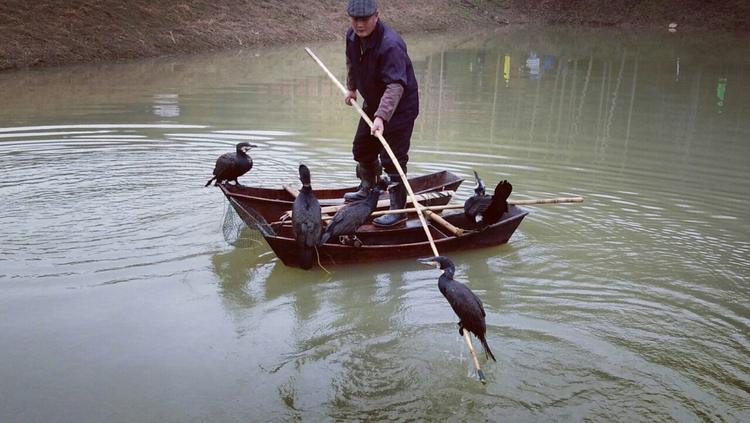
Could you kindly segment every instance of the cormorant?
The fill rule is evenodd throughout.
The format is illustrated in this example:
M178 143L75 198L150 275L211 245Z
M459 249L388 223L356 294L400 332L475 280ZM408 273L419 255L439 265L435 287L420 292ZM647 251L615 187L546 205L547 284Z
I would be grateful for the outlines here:
M377 207L379 197L382 191L380 185L370 190L365 199L352 202L337 211L328 225L320 240L320 245L326 242L331 238L346 235L351 235L365 222L370 215Z
M459 334L463 336L463 330L465 329L474 334L481 342L488 359L496 360L487 343L485 337L486 330L485 317L485 312L481 300L464 284L453 279L455 268L453 263L448 257L442 256L436 256L427 258L419 259L421 263L432 265L438 264L444 272L439 278L438 283L438 287L440 291L450 304L453 310L460 320L458 324L459 328Z
M236 185L240 185L237 178L250 171L253 166L253 162L250 156L247 155L247 151L258 146L244 142L236 144L236 153L226 153L222 155L217 159L213 173L214 177L209 180L205 186L209 186L215 179L215 186L226 181L234 181Z
M304 164L300 164L299 169L299 176L302 186L293 204L292 211L292 218L293 228L300 254L300 266L304 269L311 269L313 262L314 251L320 239L322 231L321 218L321 207L311 187L311 182L310 171Z
M494 195L490 196L485 194L485 186L483 182L476 171L474 171L475 178L477 183L474 190L475 194L466 200L464 206L464 212L467 219L475 224L484 226L496 223L508 209L507 199L512 191L512 185L506 180L499 182L494 191Z

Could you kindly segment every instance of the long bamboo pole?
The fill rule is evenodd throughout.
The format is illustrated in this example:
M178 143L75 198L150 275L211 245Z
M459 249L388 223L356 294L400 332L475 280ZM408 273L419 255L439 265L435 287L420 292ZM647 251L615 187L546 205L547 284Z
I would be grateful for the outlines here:
M486 379L479 365L478 359L470 338L468 330L464 329L463 332L463 336L472 357L473 362L478 374L479 380L484 384L486 383Z
M411 198L432 250L435 256L440 255L436 247L421 208L422 207L415 198L415 195L409 183L403 170L393 152L387 142L381 134L377 134L376 136L391 159L402 180L402 182L406 188L410 198ZM328 69L325 65L309 48L305 47L305 50L325 72L341 91L345 95L349 92ZM367 115L356 101L352 101L351 104L370 127L372 128L373 122Z

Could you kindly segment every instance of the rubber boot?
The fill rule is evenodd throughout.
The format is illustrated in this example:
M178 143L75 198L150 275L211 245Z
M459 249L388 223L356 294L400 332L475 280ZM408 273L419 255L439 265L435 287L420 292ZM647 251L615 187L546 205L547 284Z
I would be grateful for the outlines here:
M351 202L365 199L369 193L376 185L382 169L380 162L376 160L376 161L370 163L358 162L356 170L356 176L361 180L358 190L354 192L346 193L344 197L345 202Z
M389 210L399 210L404 208L405 206L407 194L406 188L402 182L399 175L389 175L392 181L397 181L389 188L390 206ZM405 213L399 213L397 214L386 214L373 219L373 224L380 227L392 227L406 221L407 217Z

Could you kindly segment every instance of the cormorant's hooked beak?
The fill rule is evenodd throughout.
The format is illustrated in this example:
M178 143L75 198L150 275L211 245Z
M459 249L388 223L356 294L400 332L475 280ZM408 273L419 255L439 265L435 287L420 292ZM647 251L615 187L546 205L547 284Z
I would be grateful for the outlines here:
M257 148L257 145L249 144L248 146L244 147L243 148L243 152L247 152L252 148Z
M440 264L435 260L435 257L427 257L425 258L418 258L417 261L423 264L434 267L439 268Z

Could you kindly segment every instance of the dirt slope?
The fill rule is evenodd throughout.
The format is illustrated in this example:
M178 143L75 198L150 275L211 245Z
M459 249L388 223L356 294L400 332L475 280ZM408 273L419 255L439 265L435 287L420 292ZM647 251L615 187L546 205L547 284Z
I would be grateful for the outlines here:
M349 22L345 12L346 0L307 0L300 2L273 0L128 0L3 0L0 4L0 70L124 59L301 41L341 39ZM445 31L470 27L504 27L511 25L571 23L586 26L652 27L665 28L671 22L678 22L680 31L713 30L750 32L750 2L742 0L530 0L380 0L379 4L383 18L398 30L404 32Z

